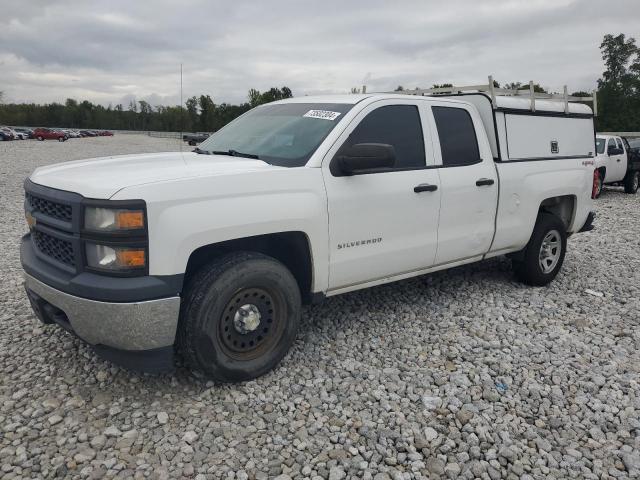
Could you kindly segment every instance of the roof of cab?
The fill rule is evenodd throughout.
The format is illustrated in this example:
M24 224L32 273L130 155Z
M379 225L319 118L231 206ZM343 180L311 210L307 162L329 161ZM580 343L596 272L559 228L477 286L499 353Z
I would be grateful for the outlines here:
M456 96L452 95L414 96L404 94L382 93L373 93L369 94L335 94L295 97L284 99L273 103L325 103L348 104L356 104L365 99L389 99L395 98L402 99L443 100L465 103L465 95ZM520 110L530 110L531 102L530 97L496 96L496 108ZM564 102L556 100L535 99L535 107L537 111L555 112L562 113L565 107ZM587 115L592 115L593 113L591 108L585 104L569 102L569 113ZM487 96L485 93L477 92L467 94L470 95L477 94Z
M334 94L294 97L285 99L272 103L325 103L348 104L356 104L366 99L376 100L379 99L392 99L394 98L408 100L422 99L423 100L438 99L431 96L412 96L404 94L382 93L372 93L370 94ZM464 103L464 98L455 99L450 97L446 97L446 101L454 101ZM439 99L444 99L444 97Z
M326 95L303 96L284 99L273 103L324 103L347 104L355 104L371 96L366 94L328 94Z

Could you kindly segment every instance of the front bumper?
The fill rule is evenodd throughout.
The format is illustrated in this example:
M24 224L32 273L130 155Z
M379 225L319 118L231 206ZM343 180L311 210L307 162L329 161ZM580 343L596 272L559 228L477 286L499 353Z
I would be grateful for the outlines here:
M25 273L25 287L35 313L44 323L56 323L73 332L80 338L94 347L97 353L109 360L129 368L147 371L162 371L168 362L173 363L173 346L176 334L181 298L177 296L138 302L118 303L98 301L67 294L48 285ZM155 366L153 358L160 356Z

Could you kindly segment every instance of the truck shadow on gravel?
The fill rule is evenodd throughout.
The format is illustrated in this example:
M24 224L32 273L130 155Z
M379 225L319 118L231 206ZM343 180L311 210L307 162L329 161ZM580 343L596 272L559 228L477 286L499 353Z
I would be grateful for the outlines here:
M206 392L220 400L232 390L274 385L286 376L291 383L295 383L302 369L329 370L341 361L340 355L331 353L324 364L317 362L317 351L332 352L345 348L347 335L360 335L358 341L364 344L379 342L381 330L386 336L401 335L404 327L398 316L416 317L425 329L437 329L437 309L447 308L460 299L460 294L469 290L519 290L525 287L514 280L509 260L500 257L481 262L328 298L321 304L303 307L302 321L297 341L283 361L275 370L256 380L239 384L219 384L210 381L197 372L190 371L178 355L175 371L158 375L137 373L120 368L98 358L87 345L55 326L45 327L46 335L64 337L57 340L71 345L66 358L53 357L49 360L58 377L52 376L51 380L69 383L71 377L81 397L90 403L95 397L101 402L123 397L143 402L162 401L161 395L168 394L186 398L199 396ZM458 306L455 314L469 314Z

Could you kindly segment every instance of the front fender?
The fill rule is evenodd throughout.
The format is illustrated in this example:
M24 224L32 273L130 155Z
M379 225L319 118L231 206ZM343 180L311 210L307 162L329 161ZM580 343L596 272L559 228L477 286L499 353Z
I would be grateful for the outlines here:
M328 279L328 222L326 197L320 169L302 167L193 178L129 187L119 192L115 198L143 198L147 203L149 230L149 270L151 275L170 275L184 273L191 253L204 246L225 241L279 232L300 231L308 236L313 264L314 291L326 291Z

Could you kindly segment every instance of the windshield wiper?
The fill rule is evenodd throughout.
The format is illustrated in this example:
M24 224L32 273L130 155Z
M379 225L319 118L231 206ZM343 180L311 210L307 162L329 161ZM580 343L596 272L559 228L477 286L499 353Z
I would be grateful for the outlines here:
M211 154L209 151L203 150L198 147L191 151L198 154L212 155Z
M231 149L230 149L226 151L212 151L211 154L224 155L235 157L240 157L254 159L260 159L259 155L254 154L239 152L235 150Z

